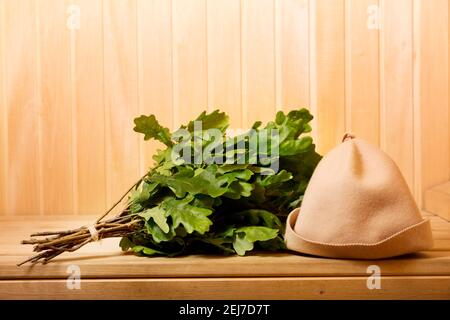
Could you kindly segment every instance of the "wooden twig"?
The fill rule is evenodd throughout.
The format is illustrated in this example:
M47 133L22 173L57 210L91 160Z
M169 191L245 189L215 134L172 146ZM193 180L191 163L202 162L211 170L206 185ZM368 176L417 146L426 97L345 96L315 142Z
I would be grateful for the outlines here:
M88 228L84 226L76 229L64 231L50 232L41 232L32 234L33 239L23 240L21 244L30 244L34 245L33 250L39 253L18 264L19 266L29 262L33 264L40 262L45 264L54 258L65 252L72 252L77 250L89 243L94 241ZM128 214L115 217L101 222L97 222L94 226L98 233L98 239L114 237L121 237L126 236L133 232L140 227L141 220L135 219L135 215L131 214L127 211ZM38 237L46 237L41 239ZM54 235L51 237L47 236Z
M144 176L143 176L127 190L127 192L123 194L117 202L113 204L113 206L105 212L102 216L98 218L96 222L98 223L120 204L125 197L135 188L141 183L148 174L147 172Z
M30 235L30 239L24 240L20 243L34 245L33 251L40 252L17 265L20 266L29 262L34 264L38 262L47 263L64 252L72 252L77 250L89 243L95 241L92 236L87 226L83 226L78 228L70 230L54 231L37 232ZM101 216L96 221L94 226L97 231L99 239L105 238L126 236L135 231L135 229L139 227L140 219L135 219L135 215L131 214L129 208L125 208L120 214L112 218L101 221L118 206L128 194L142 182L148 174L147 172L123 194L118 201Z

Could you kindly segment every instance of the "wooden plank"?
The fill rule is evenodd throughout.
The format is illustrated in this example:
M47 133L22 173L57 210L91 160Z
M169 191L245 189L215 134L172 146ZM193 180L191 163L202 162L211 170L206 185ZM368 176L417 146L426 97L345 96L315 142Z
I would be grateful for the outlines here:
M172 5L173 51L173 83L174 123L174 127L178 128L183 123L190 121L208 107L207 73L206 16L206 0L173 0Z
M78 214L95 214L100 215L106 208L106 181L105 162L106 158L105 145L105 114L104 101L102 92L104 83L103 74L103 33L102 0L75 0L68 8L70 17L76 20L79 9L79 30L75 21L74 29L70 32L71 39L72 61L73 102L76 109L76 140L74 154L76 161L76 187L75 191Z
M346 130L376 145L379 145L380 127L379 120L380 116L379 112L380 108L379 103L379 72L380 68L379 63L379 0L345 0L345 19L346 23L345 30L346 50L345 77L346 81L345 86L346 110Z
M309 107L310 103L309 70L309 0L286 0L284 1L275 1L275 13L276 35L275 34L276 47L276 107L281 108L286 111L303 107Z
M421 105L420 101L421 97L420 91L421 75L420 71L421 55L420 44L421 46L421 36L420 1L422 0L412 0L413 12L413 52L414 56L413 63L413 104L414 108L413 115L413 122L414 132L413 136L414 146L414 189L413 187L414 197L420 209L423 209L422 179L421 177L422 173L421 156L422 149L421 128L421 121L420 117L421 111Z
M257 299L391 299L397 298L408 299L448 299L450 292L450 277L381 277L381 288L377 290L368 289L366 277L344 278L346 277L297 278L289 277L281 278L195 279L190 278L178 279L139 279L133 280L125 279L81 280L80 290L68 290L67 280L56 280L0 281L0 298L17 299L142 299Z
M266 277L270 276L277 277L296 276L300 277L317 276L366 276L368 267L375 264L380 267L382 274L386 276L437 276L450 275L450 250L430 251L398 258L370 261L333 259L305 256L299 254L283 253L270 254L266 253L253 253L244 257L232 256L227 257L214 255L193 255L174 258L158 257L147 258L121 253L117 240L105 240L101 243L87 246L72 254L65 254L46 265L37 264L33 266L25 265L17 268L16 264L26 259L31 253L31 246L20 248L16 246L0 244L3 253L0 256L0 279L63 279L67 277L67 268L71 265L76 264L81 268L82 278L155 278L162 277L166 278L183 277Z
M424 206L427 211L434 213L447 220L450 220L450 181L441 185L439 185L427 190L424 197Z
M104 92L106 112L106 164L107 170L106 179L107 201L108 206L115 202L139 177L139 144L138 135L132 131L134 126L133 120L138 114L138 82L137 59L137 12L136 1L113 0L103 2L104 40L104 77L105 81Z
M325 153L338 144L341 140L345 132L345 27L344 18L345 14L344 5L344 0L318 0L310 4L313 4L310 9L311 29L311 37L315 38L311 46L311 107L316 117L316 119L313 125L317 134L316 142L320 153Z
M227 113L230 117L230 128L234 129L238 129L242 128L241 96L241 59L240 14L240 0L214 0L207 2L207 34L208 56L208 107L210 111L219 109Z
M274 119L276 109L275 104L275 73L274 36L274 1L270 0L250 0L241 2L241 16L242 22L241 41L242 45L241 49L242 67L242 99L243 125L245 129L250 126L257 120L265 122Z
M2 102L7 108L7 168L7 180L8 213L15 215L28 214L39 214L41 210L41 187L40 182L41 178L40 137L41 133L40 120L41 105L39 87L38 53L37 10L35 1L3 1L4 14L4 44L8 46L4 53L4 91L5 96ZM48 179L48 183L54 182L61 168L54 167L55 171ZM70 190L59 196L63 201L72 194ZM55 137L64 141L64 135ZM58 105L60 111L65 107ZM53 150L52 154L56 154L58 150Z
M4 40L6 35L5 32L5 5L4 1L0 1L0 215L6 215L7 212L11 213L12 212L7 210L7 186L6 188L7 180L7 157L8 151L7 142L7 126L8 128L7 114L5 73L5 45Z
M422 192L437 184L446 182L450 173L449 159L450 155L450 141L448 137L449 120L448 80L447 72L441 72L448 69L448 0L423 0L414 2L415 7L418 26L416 26L418 39L416 48L419 52L418 57L418 78L415 90L419 90L420 94L417 99L418 107L416 116L420 121L420 127L415 129L421 131L420 143L421 147L420 154L421 187Z
M435 231L449 231L450 234L450 222L438 216L431 216L433 217L429 217L431 224L432 230Z
M414 111L413 98L413 6L411 0L388 1L382 0L380 10L383 17L383 26L381 30L381 80L382 86L381 111L381 130L382 134L381 145L384 151L388 153L398 165L410 188L414 192L415 185L414 180L414 122L413 115Z
M168 128L172 128L173 111L172 98L172 51L171 2L164 0L138 0L138 41L139 97L139 114L154 114L160 123ZM152 155L162 145L154 141L144 141L142 136L139 136L140 141L141 159L141 175L146 170L153 165Z
M435 251L446 251L450 250L450 240L446 239L436 239L435 237L434 241L434 245L432 249L430 250Z
M41 126L42 173L43 201L43 212L48 215L59 214L74 214L74 173L76 169L74 165L73 148L74 137L73 132L75 115L72 97L72 87L70 37L66 24L67 9L68 1L47 0L39 2L39 42L41 75L40 88L42 101Z
M21 215L17 216L7 215L5 216L0 216L0 222L10 222L19 223L22 221L29 221L33 223L36 223L52 221L60 221L68 222L81 220L85 220L90 218L94 219L98 217L97 215L76 217L72 215L68 215L46 216L42 216L28 215L30 216Z
M304 277L317 276L366 276L368 266L375 264L379 266L385 276L432 276L450 275L450 223L435 216L430 217L435 236L435 246L433 250L397 258L372 261L329 259L286 253L269 254L256 252L245 257L231 256L208 256L194 255L174 258L156 257L149 259L128 254L122 254L118 245L119 239L105 239L100 242L91 244L74 253L61 255L48 265L25 266L18 268L16 264L32 254L31 246L17 245L21 240L28 237L30 232L67 229L89 224L96 216L89 216L70 218L36 218L22 216L15 220L10 217L2 217L0 224L0 279L44 279L67 278L67 267L75 263L82 269L82 278L122 278L195 277L279 277L300 276Z
M434 190L445 193L450 193L450 181L436 186L434 187L433 188Z

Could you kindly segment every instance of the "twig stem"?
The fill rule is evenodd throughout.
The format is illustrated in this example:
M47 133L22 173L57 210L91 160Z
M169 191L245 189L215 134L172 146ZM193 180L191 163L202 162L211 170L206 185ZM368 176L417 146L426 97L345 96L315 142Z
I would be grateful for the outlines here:
M109 209L99 218L98 218L96 222L98 223L99 222L110 213L113 209L119 205L122 201L135 187L139 185L148 174L147 172L145 175L141 177L138 181L129 188L126 193L125 192L117 202L113 204L113 206Z

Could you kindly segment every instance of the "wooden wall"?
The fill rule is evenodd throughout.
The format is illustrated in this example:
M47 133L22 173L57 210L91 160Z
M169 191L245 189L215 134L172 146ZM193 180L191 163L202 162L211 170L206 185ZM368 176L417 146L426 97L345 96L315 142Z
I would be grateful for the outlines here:
M133 131L133 117L154 112L164 125L174 128L206 109L220 108L231 115L233 128L244 128L254 121L271 119L277 110L309 106L315 117L313 135L322 153L338 143L345 132L350 131L382 147L395 159L419 202L424 189L450 179L449 42L449 4L446 0L92 0L0 0L0 213L8 215L39 214L89 214L101 212L132 184L151 163L151 155L156 146L151 143L143 143Z

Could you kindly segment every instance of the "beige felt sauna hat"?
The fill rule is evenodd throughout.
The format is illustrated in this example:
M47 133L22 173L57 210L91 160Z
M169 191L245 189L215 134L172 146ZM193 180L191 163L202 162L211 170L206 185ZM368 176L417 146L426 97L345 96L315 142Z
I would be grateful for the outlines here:
M383 152L376 147L358 138L351 139L346 135L344 142L328 153L319 163L312 177L305 193L301 208L295 210L289 215L286 228L285 240L288 249L302 253L333 258L371 259L387 258L431 248L433 244L430 222L423 219L404 179L395 163Z

